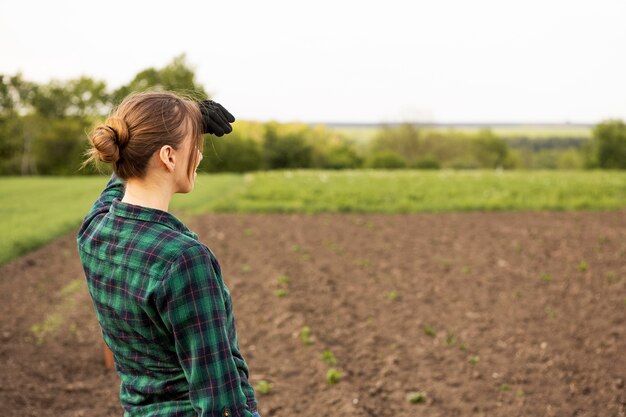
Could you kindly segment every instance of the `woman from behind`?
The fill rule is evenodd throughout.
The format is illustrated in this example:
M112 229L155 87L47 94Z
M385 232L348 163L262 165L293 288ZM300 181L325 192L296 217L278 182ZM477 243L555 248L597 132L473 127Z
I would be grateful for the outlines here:
M191 192L194 188L197 167L202 159L203 134L209 133L221 136L232 131L233 116L219 104L209 100L196 101L171 92L143 92L130 94L112 111L105 123L95 127L89 135L91 145L83 166L91 162L101 161L112 165L113 173L105 188L84 219L77 235L78 251L104 341L113 353L115 368L121 380L120 399L125 417L188 416L258 416L255 394L248 380L248 366L240 351L229 289L223 280L219 263L208 246L199 241L198 236L168 210L173 194Z

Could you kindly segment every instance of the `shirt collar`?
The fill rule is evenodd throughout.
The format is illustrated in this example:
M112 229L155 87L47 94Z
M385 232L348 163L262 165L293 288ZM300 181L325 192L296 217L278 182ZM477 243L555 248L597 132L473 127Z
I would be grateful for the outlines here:
M172 229L180 232L198 241L198 236L186 226L176 217L172 214L163 210L136 205L123 202L117 196L112 202L109 211L113 215L127 218L158 223L162 224Z

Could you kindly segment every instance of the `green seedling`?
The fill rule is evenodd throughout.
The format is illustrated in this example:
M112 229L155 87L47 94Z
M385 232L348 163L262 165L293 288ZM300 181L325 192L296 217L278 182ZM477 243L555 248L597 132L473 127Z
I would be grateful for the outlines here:
M466 343L462 342L461 344L460 342L459 349L463 351L467 351L468 348L467 347Z
M522 389L518 389L516 392L516 397L523 397L525 394L523 390Z
M65 297L66 296L68 296L77 292L82 288L84 284L84 280L82 279L75 279L65 286L60 290L60 294Z
M426 393L423 391L419 391L415 392L412 392L408 394L406 398L408 402L412 404L423 403L426 399Z
M300 331L299 335L301 340L304 344L308 346L313 344L313 342L311 334L311 330L308 326L304 326Z
M619 282L620 280L620 279L615 272L607 272L605 276L606 278L607 284L611 285Z
M551 282L553 278L551 274L549 273L542 273L540 277L541 280L545 282Z
M389 300L394 301L398 299L399 298L399 294L396 290L392 290L386 293L386 298Z
M558 311L548 306L544 308L546 313L550 319L556 319L558 315Z
M479 355L472 355L474 356L470 356L470 359L469 357L468 362L472 365L477 365L480 360L480 359Z
M471 268L468 266L463 266L462 271L465 274L469 274L471 272Z
M291 251L294 252L299 252L301 250L301 246L297 244L293 244L291 248Z
M246 228L244 231L244 235L247 236L251 236L253 234L253 230L250 228Z
M276 289L274 293L278 298L283 298L287 296L288 295L288 291L287 290L283 288L278 288L280 289Z
M511 385L509 384L504 383L500 385L499 388L500 391L511 391L512 389Z
M456 345L457 341L456 337L455 336L452 332L447 332L446 339L445 341L446 345L452 347Z
M328 350L326 350L321 354L321 358L327 365L332 366L336 365L337 362L335 357L332 351Z
M261 380L255 385L255 389L258 393L263 395L267 395L271 392L272 384L267 381L263 380Z
M45 320L41 323L37 323L32 325L30 329L36 338L36 344L40 345L44 342L46 335L55 332L61 325L64 321L64 317L59 313L53 313L48 315Z
M338 369L334 368L331 368L327 370L326 379L329 384L334 384L338 383L341 379L343 375Z
M369 259L358 259L354 261L354 263L355 265L361 267L361 268L365 268L369 266L370 264L370 263Z
M586 272L588 270L588 266L585 260L581 260L578 266L578 270L581 272Z
M331 249L334 249L338 247L338 245L336 242L329 240L325 240L323 243L323 245Z
M289 279L288 276L284 275L280 275L277 279L277 283L280 285L286 285L289 283Z
M249 272L251 269L249 265L247 264L243 264L241 268L241 271L245 273L245 272Z
M366 225L367 228L371 230L375 228L375 224L372 222L367 222Z
M429 324L425 324L423 327L423 330L426 335L431 337L435 337L436 333L433 327Z

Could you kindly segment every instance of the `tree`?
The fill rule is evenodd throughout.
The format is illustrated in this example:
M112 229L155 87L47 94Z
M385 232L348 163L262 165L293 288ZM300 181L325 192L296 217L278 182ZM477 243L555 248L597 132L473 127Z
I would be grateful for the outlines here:
M622 120L614 119L610 119L600 123L593 128L592 135L592 145L597 165L601 168L608 169L626 169L626 126Z
M168 64L164 67L159 69L153 68L147 68L138 73L129 84L122 86L113 92L112 97L113 103L119 103L126 96L132 92L136 91L155 90L168 90L191 95L196 99L207 99L208 95L203 86L196 81L195 70L186 63L186 55L182 54L177 56Z
M312 146L308 144L303 136L294 132L279 134L277 126L271 123L266 126L266 130L263 147L263 157L266 168L271 169L298 168L308 168L312 166L313 156L313 150Z
M200 170L205 170L211 172L245 172L259 170L262 166L262 157L260 144L252 139L243 137L237 131L233 131L227 137L221 138L209 136L210 143L204 145L204 157L199 167Z
M84 76L74 80L65 81L53 80L46 84L34 87L31 101L32 105L37 112L43 116L50 119L56 118L93 116L106 114L110 107L110 97L106 90L106 82L97 80Z
M326 169L345 169L358 168L362 163L362 159L351 146L347 144L337 145L326 149L319 167Z
M382 130L373 140L370 149L372 153L388 151L401 156L405 161L418 159L423 151L422 147L421 134L417 127L413 124L409 123L404 123L397 127L393 127L383 126Z
M477 162L484 168L502 168L507 167L509 148L505 141L495 135L488 129L481 129L473 140L472 145L472 152Z
M368 168L394 169L405 168L406 164L405 160L397 153L392 151L386 150L374 152L365 160L365 167Z
M33 133L33 147L32 152L37 164L37 174L44 175L67 175L84 174L78 170L86 147L88 143L84 137L84 133L88 126L86 118L74 116L63 118L44 118L36 114L29 118L37 127ZM85 174L94 172L89 170Z
M35 84L24 80L20 72L13 76L4 75L0 74L0 174L16 174L21 172L23 174L36 173L35 162L31 155L32 141L31 128L24 121L24 116L33 112L32 102L34 93Z

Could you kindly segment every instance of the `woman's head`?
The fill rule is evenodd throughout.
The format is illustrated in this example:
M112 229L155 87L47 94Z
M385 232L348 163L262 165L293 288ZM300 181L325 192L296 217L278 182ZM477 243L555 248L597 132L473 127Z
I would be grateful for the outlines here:
M84 161L83 166L94 160L111 163L117 176L125 180L132 178L144 179L156 169L166 170L177 177L182 192L191 191L187 185L193 185L196 168L202 158L203 143L202 126L202 116L197 102L171 92L141 92L130 94L114 109L104 123L97 126L90 132L89 137L92 145L86 154L88 158Z

